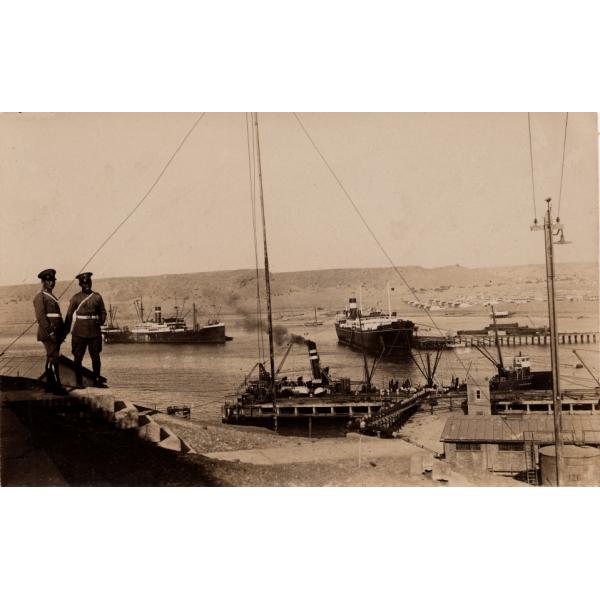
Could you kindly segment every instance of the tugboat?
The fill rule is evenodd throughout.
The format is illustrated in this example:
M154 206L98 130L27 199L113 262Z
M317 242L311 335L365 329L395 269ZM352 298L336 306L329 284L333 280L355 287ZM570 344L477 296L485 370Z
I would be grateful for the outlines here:
M384 407L409 394L398 388L393 394L390 390L381 390L372 383L372 372L366 372L364 380L355 383L348 378L334 379L329 372L329 367L322 368L316 344L313 340L300 340L299 336L296 341L290 343L275 373L275 380L261 362L257 362L246 378L241 392L235 402L225 403L222 408L222 420L226 423L249 424L270 426L275 415L279 421L297 422L305 420L325 421L331 423L337 422L345 426L350 422L374 415ZM306 379L302 376L290 379L286 376L278 377L291 348L296 343L304 343L307 347L310 361L311 377Z
M335 328L339 343L361 351L383 356L409 352L412 346L413 335L417 328L412 321L398 318L396 312L389 311L385 313L377 309L364 314L357 306L356 298L349 298L349 308L336 314Z
M126 326L122 328L114 325L111 310L109 324L102 328L103 341L108 344L123 343L146 343L179 344L224 343L233 339L225 334L225 324L217 320L209 320L206 325L199 325L197 321L195 303L193 307L193 328L188 328L185 318L177 311L174 317L163 317L161 306L155 306L153 320L144 320L144 310L142 300L137 300L135 304L140 320L132 329Z
M495 335L495 342L498 354L497 361L492 354L483 346L475 345L474 347L497 368L497 374L490 378L490 390L504 391L513 390L552 390L552 371L532 371L530 358L519 353L518 356L513 357L513 366L506 368L504 365L503 358L499 341L499 334L496 326L494 309L492 307L492 315L493 319L492 330Z
M501 363L497 365L499 373L490 378L490 389L502 391L509 390L552 390L552 371L532 371L530 357L520 354L517 356L513 357L513 365L507 369Z

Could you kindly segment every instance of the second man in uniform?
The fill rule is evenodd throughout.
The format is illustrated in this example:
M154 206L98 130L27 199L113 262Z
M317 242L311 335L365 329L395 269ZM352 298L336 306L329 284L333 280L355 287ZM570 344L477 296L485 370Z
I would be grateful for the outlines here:
M83 387L82 361L87 349L91 358L94 377L94 387L106 387L101 376L101 365L100 354L102 350L102 335L100 327L104 324L107 315L102 296L96 292L92 291L92 273L86 272L77 276L81 290L71 298L65 321L66 331L69 331L72 324L72 350L75 364L77 385Z

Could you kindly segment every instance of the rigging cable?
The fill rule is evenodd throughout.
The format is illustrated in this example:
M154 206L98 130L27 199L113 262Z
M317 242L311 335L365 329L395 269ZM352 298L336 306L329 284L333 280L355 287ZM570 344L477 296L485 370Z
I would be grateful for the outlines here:
M108 242L129 219L146 200L162 178L168 168L196 127L207 113L201 113L201 115L196 119L179 144L169 158L147 191L142 198L125 217L113 230L80 268L78 273L82 273L91 262ZM0 353L0 357L11 347L38 322L34 321L4 348ZM74 278L57 298L60 300L74 283Z
M561 201L563 186L563 178L565 162L565 154L567 137L567 133L569 113L566 113L565 122L564 133L563 146L562 163L561 167L560 186L558 203L557 216L558 221L560 217L560 211Z
M528 111L528 119L529 141L530 163L531 177L532 191L532 195L534 218L534 223L537 224L536 204L535 199L534 169L533 156L532 145L531 122L530 113Z
M257 308L256 321L258 350L261 362L264 361L264 341L262 319L262 311L260 287L258 258L257 235L256 212L256 163L255 148L254 129L249 122L248 113L245 113L247 142L247 146L249 165L249 173L251 193L252 220L256 279Z
M379 240L342 183L325 158L304 126L297 113L293 113L296 119L313 147L331 174L334 178L366 228L396 273L415 298L421 303L420 298L408 283ZM467 368L456 349L452 347L452 352L466 374L464 379L468 379L470 366ZM442 331L428 309L423 307L423 309L437 331L442 335ZM471 375L471 379L478 385L485 385L478 381L474 375ZM515 436L517 432L513 430L509 423L504 423ZM534 214L535 212L535 200L534 202Z
M369 225L343 184L319 149L302 122L297 113L293 113L301 128L317 153L331 174L334 178L366 228L392 267L395 272L414 297L421 303L419 296L408 283L403 275L393 261ZM442 335L442 331L428 309L424 308L423 309L437 331ZM467 368L454 348L452 348L456 358L466 373Z

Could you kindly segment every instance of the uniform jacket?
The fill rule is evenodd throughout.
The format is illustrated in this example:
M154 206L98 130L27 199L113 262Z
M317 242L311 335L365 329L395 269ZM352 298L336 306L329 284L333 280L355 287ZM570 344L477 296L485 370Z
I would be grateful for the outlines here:
M71 298L65 322L68 331L73 323L72 336L76 337L91 338L101 336L101 331L100 326L104 324L107 315L104 303L101 295L93 291L89 293L81 292L76 294ZM85 318L76 318L78 317L87 317Z
M41 291L33 298L33 303L38 324L37 341L62 341L63 335L66 331L61 313L60 306L57 298L51 292Z

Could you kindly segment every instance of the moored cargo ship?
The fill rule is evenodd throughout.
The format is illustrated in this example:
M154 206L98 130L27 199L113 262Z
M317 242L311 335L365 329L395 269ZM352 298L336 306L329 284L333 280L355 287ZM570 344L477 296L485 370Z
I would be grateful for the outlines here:
M364 314L357 306L356 298L349 298L349 308L337 313L335 324L336 332L339 343L361 351L365 351L370 353L387 355L405 353L409 352L412 345L413 335L417 328L412 321L398 318L396 312L371 311Z
M196 321L196 312L194 306L194 323L192 328L188 327L185 319L177 314L176 316L163 318L161 307L156 305L153 320L143 320L143 308L137 313L142 317L139 323L132 327L122 327L115 326L111 323L102 329L104 343L150 343L173 344L207 344L224 343L233 339L225 334L225 324L221 321L210 319L206 325L199 325Z

